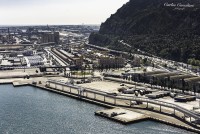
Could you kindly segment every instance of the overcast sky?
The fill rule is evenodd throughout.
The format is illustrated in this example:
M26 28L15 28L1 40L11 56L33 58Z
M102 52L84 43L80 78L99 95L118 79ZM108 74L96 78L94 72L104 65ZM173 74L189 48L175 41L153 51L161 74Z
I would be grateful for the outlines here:
M115 13L117 10L119 8L124 4L130 0L0 0L0 25L31 25L62 24L100 24L106 20L110 15Z

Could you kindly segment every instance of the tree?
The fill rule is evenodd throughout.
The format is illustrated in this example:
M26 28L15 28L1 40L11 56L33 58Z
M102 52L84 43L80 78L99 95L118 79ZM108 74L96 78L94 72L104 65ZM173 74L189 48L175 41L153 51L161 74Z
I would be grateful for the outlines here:
M183 78L182 81L182 92L184 93L186 86L186 84Z
M148 60L147 58L144 58L142 61L144 65L146 65Z

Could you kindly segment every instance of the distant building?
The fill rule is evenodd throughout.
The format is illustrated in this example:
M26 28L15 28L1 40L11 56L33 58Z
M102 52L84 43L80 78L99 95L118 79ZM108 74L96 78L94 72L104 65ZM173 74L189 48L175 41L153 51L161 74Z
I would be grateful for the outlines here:
M39 66L44 65L44 60L41 56L38 55L34 56L30 56L24 57L23 61L24 60L23 62L26 62L26 64L28 67L35 66Z
M0 33L7 33L8 31L8 29L6 28L0 28Z
M42 34L41 43L46 43L55 42L55 44L59 44L60 40L60 37L59 32L45 32Z
M17 58L13 60L13 66L21 66L22 64L21 59Z
M99 62L99 66L105 68L119 68L124 67L125 63L125 59L120 57L100 57L99 61L97 62Z
M26 50L28 51L23 51L23 55L26 56L32 56L36 54L36 51L30 50Z
M81 58L73 58L73 61L75 65L79 68L81 68L83 64L83 59Z
M133 66L131 67L137 67L141 65L141 59L136 57L135 57L133 61L132 61L129 63Z

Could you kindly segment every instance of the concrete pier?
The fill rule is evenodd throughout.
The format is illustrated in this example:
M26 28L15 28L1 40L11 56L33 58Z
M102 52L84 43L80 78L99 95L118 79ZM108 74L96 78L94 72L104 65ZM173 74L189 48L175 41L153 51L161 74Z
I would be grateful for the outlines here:
M14 87L23 86L29 85L30 84L26 82L16 81L12 83L14 84L13 85Z
M137 122L146 120L150 117L148 117L143 114L132 111L126 110L127 109L117 108L112 108L114 109L109 109L97 111L96 110L95 115L101 116L115 121L125 124L128 124Z

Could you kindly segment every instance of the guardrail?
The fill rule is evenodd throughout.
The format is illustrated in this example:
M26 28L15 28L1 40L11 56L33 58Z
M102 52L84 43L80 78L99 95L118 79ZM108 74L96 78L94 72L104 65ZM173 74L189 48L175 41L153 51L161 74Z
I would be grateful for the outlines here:
M61 82L60 82L53 80L48 80L47 82L59 85L64 86L71 88L77 89L79 91L80 89L84 89L83 91L85 92L92 93L115 99L125 100L132 101L144 102L160 106L165 106L163 107L171 108L184 114L195 119L196 120L200 120L200 115L192 111L186 109L174 104L161 101L149 99L138 97L131 97L122 95L118 96L109 95L107 92L97 90L90 88L84 88L79 86L68 84Z

